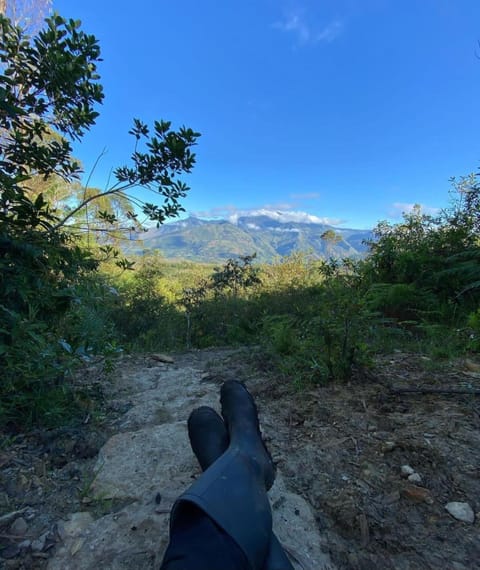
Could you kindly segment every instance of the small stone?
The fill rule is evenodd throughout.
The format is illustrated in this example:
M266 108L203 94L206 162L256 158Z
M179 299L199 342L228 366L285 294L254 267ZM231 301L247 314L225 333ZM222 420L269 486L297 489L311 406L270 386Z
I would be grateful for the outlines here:
M28 528L28 524L27 523L23 517L19 517L14 521L10 527L10 532L12 535L19 536L23 536L26 532Z
M36 512L33 508L29 507L28 507L23 516L27 522L31 521L35 518L36 514Z
M415 473L415 471L411 466L406 464L401 466L401 474L403 478L406 478Z
M413 485L409 485L403 489L403 495L411 501L419 503L424 502L428 504L432 504L434 502L429 491L427 489Z
M475 519L475 515L472 509L468 503L462 502L450 502L445 505L445 510L456 519L465 522L469 523L473 523Z
M43 534L37 539L32 541L31 548L33 552L39 552L43 551L45 544L48 532L47 532Z
M174 359L171 357L167 355L163 354L152 354L151 357L152 359L160 362L173 364L174 363Z
M422 478L419 474L415 472L408 476L408 481L415 484L419 484L422 482Z
M395 442L391 441L387 441L383 443L382 447L382 451L383 453L387 453L393 451L397 446Z

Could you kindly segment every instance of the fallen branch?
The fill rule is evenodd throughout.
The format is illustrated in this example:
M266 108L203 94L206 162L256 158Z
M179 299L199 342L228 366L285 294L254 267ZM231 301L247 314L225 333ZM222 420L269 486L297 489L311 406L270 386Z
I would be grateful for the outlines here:
M15 519L29 510L29 507L24 507L22 509L5 514L1 516L0 517L0 527L6 526L11 524Z
M480 389L466 388L446 388L424 387L396 387L394 386L390 388L390 392L394 394L454 394L469 395L480 396Z

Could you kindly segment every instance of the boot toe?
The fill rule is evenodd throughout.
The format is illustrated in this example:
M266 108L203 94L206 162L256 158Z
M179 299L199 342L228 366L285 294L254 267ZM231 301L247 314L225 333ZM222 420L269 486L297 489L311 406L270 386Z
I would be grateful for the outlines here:
M229 443L228 431L220 415L214 410L206 405L196 409L190 414L187 425L189 438L192 449L203 471L205 470L225 452L228 447Z

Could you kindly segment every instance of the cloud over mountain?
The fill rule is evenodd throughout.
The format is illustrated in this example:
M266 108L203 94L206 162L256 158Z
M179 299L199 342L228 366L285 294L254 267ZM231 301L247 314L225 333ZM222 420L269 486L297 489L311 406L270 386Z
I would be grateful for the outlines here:
M167 258L178 258L209 262L215 262L242 255L257 254L258 261L271 261L280 256L288 255L295 251L305 251L319 257L331 257L362 256L366 250L365 240L371 239L371 231L332 227L332 219L319 217L299 211L284 211L262 208L246 210L236 210L225 219L208 219L193 217L165 224L159 228L153 228L144 234L139 235L139 242L131 244L131 251L141 251L158 248ZM322 237L326 231L333 229L341 239L333 244Z
M191 215L198 218L211 219L225 219L233 224L237 224L239 218L255 216L265 216L281 223L290 223L288 222L333 225L339 225L345 222L339 218L321 217L288 208L283 208L280 206L291 206L287 204L279 204L277 205L267 205L263 207L257 208L240 209L233 206L225 206L212 209L213 210L192 212Z

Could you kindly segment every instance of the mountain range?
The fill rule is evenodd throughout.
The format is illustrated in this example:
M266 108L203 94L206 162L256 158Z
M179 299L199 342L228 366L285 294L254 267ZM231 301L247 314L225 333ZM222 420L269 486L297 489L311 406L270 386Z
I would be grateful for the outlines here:
M257 259L262 262L270 262L279 257L288 255L296 251L309 252L320 258L337 257L362 257L368 249L364 242L372 238L372 232L368 230L338 228L323 222L320 218L299 212L282 212L263 210L257 213L230 216L230 219L204 219L193 217L168 223L135 236L135 240L129 243L128 252L137 253L158 249L168 259L182 259L205 262L217 262L241 255L257 254Z

